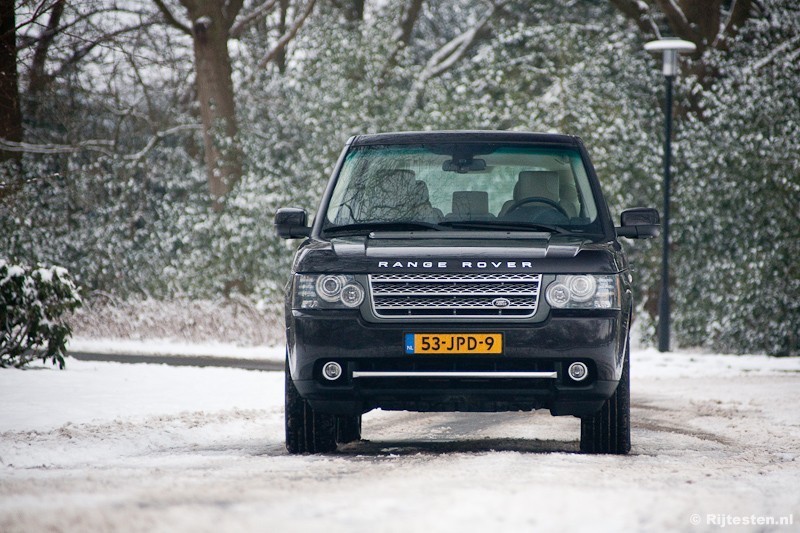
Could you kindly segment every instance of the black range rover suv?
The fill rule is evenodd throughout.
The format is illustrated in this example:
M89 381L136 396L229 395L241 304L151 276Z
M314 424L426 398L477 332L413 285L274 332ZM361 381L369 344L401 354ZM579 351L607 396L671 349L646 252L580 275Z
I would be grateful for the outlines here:
M280 208L274 220L280 237L304 239L295 256L286 298L286 446L290 453L330 452L339 444L360 439L362 414L372 409L426 411L507 411L549 409L552 414L581 417L580 449L586 452L624 454L630 450L629 389L629 333L632 307L631 272L617 237L639 238L656 236L660 217L654 209L639 208L623 211L619 228L614 225L583 142L574 136L511 132L458 131L359 135L346 143L311 228L302 209Z

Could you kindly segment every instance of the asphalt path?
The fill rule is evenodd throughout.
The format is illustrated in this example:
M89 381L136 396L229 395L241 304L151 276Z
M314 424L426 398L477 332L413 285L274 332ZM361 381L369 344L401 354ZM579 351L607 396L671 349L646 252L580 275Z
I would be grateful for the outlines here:
M262 371L280 371L284 370L284 364L273 361L258 360L229 357L195 356L143 355L137 354L111 354L70 351L68 356L78 360L87 361L95 361L114 362L130 364L163 364L173 366L211 367L222 367Z

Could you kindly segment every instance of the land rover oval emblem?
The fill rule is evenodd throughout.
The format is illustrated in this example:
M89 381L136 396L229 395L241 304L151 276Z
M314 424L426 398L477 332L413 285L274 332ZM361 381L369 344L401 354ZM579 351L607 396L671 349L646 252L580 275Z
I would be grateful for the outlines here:
M509 300L505 298L497 298L492 301L492 305L495 307L499 308L503 308L507 307L511 304L510 300Z

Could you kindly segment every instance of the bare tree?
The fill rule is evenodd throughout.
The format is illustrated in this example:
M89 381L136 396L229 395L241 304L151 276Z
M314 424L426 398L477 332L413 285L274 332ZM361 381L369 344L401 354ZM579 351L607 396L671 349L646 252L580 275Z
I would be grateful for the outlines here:
M382 89L385 84L386 77L394 66L397 64L397 57L401 50L410 44L414 27L422 10L424 0L410 0L403 14L400 24L393 35L395 45L390 53L378 79L378 90Z
M634 22L645 36L654 38L661 37L660 27L665 24L671 34L694 43L697 48L693 56L694 62L693 71L703 87L708 87L719 74L706 60L707 52L714 50L726 51L738 31L754 13L754 0L610 0L621 13Z
M221 210L225 196L240 178L242 173L241 152L235 147L235 139L238 132L232 78L232 70L228 46L229 33L242 6L243 0L180 0L191 24L185 24L177 19L162 0L154 0L168 24L192 37L195 61L196 89L203 129L206 169L209 188L215 209ZM227 141L228 146L222 146L222 141Z
M431 56L413 82L400 115L405 116L411 113L415 107L420 107L426 84L431 80L440 76L455 66L473 47L481 39L490 33L489 23L501 8L502 3L494 3L487 11L472 27L450 40L435 52Z
M286 20L290 0L269 0L259 3L240 16L245 0L179 0L188 18L188 23L182 21L174 14L163 0L154 0L166 23L192 38L194 53L197 96L202 123L208 183L215 209L221 210L226 196L242 175L242 155L235 142L238 131L231 63L228 45L229 39L240 37L245 31L270 14L275 5L279 6L279 29L281 34L276 43L265 55L257 65L263 69L268 63L276 61L280 70L285 68L286 46L295 36L313 9L316 0L308 0L304 10L291 25Z
M316 4L316 0L308 0L304 10L298 14L292 25L287 27L285 21L283 25L284 29L274 46L262 57L258 64L258 69L263 69L270 63L282 56L285 62L285 50L290 41L294 39L312 12ZM250 79L252 79L256 72L252 72Z
M64 11L65 0L56 0L52 6L46 27L40 36L36 44L29 75L28 90L32 93L41 91L48 82L48 77L46 74L46 64L49 50L59 30L60 21Z

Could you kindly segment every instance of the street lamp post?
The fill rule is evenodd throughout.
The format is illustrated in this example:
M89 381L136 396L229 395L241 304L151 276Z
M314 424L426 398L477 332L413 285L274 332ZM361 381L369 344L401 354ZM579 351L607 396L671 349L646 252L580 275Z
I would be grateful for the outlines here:
M645 43L645 50L652 52L663 52L663 71L666 86L665 111L664 164L662 227L663 244L662 255L662 270L661 287L659 301L658 346L659 352L668 352L670 348L670 315L669 292L669 232L670 210L671 165L672 107L672 97L673 81L678 73L677 57L679 53L693 52L697 49L695 44L685 40L666 38Z

